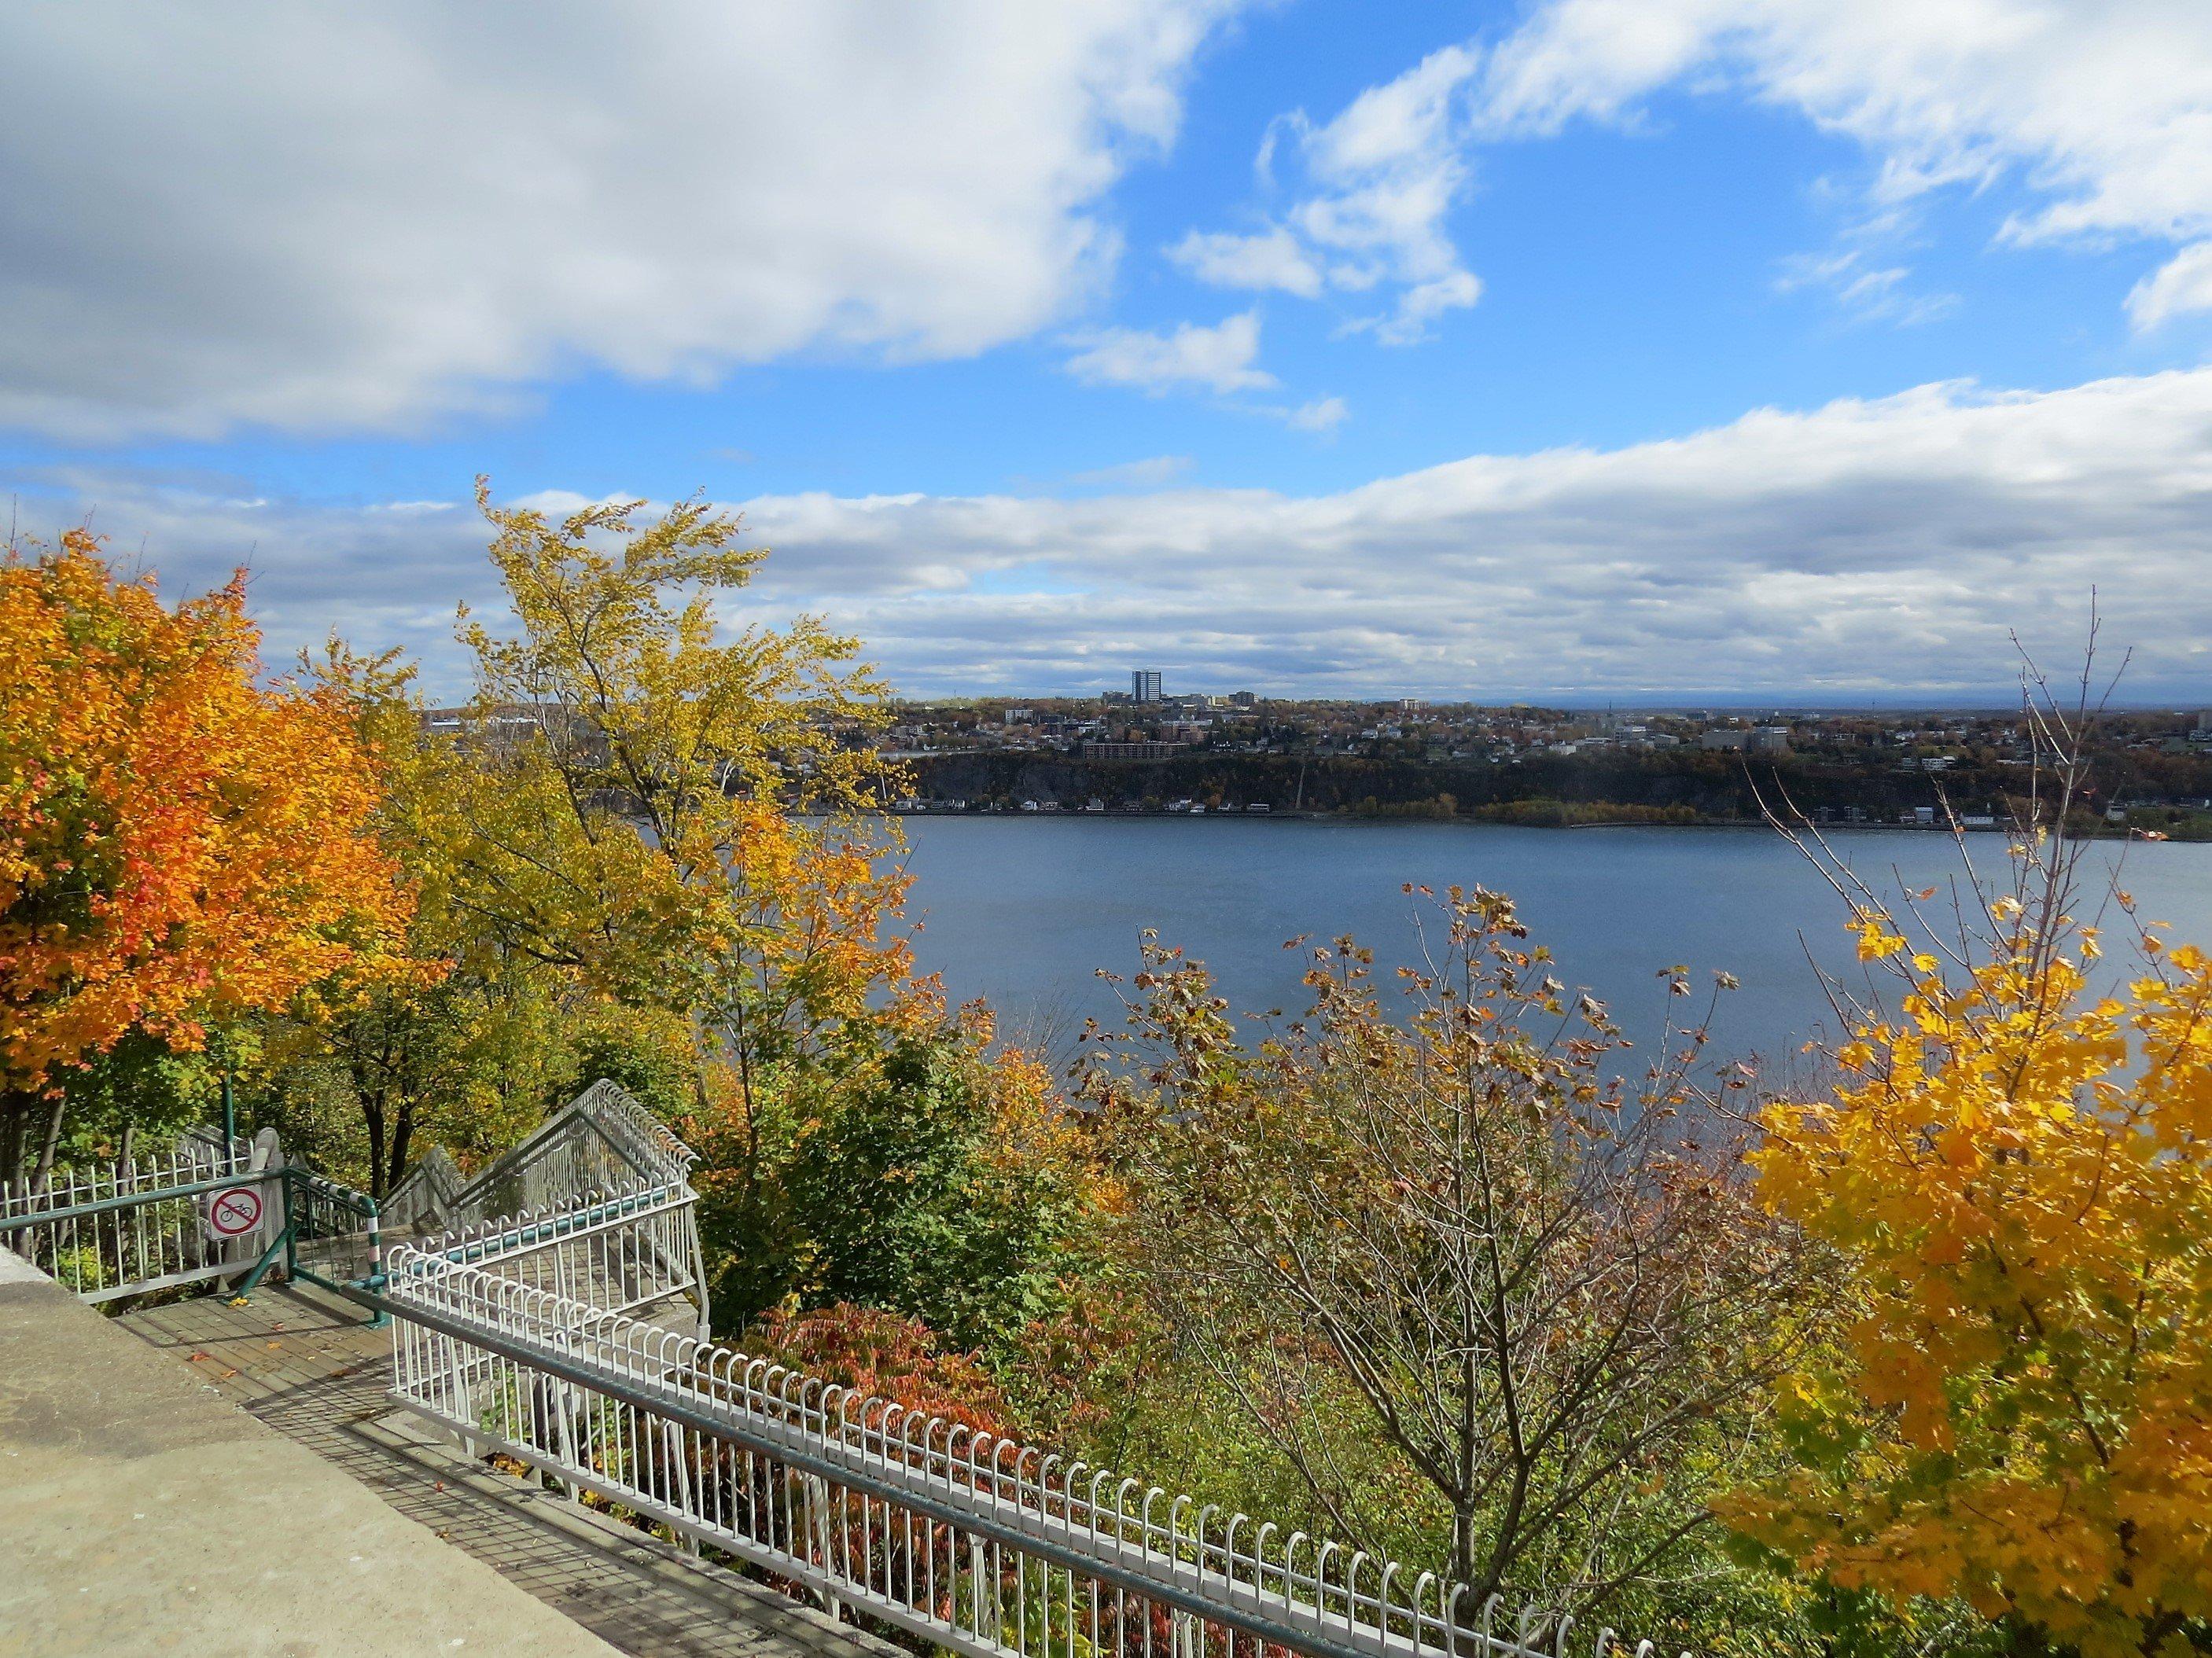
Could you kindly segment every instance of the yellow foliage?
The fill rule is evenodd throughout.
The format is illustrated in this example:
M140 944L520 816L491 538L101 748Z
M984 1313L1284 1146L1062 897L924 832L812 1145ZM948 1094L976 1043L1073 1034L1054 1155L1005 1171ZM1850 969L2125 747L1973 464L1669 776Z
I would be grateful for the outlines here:
M690 1015L740 1067L786 1057L876 1006L898 1010L911 994L909 949L894 926L907 883L884 855L897 849L895 831L871 811L882 769L864 735L878 718L884 689L853 641L803 615L780 629L724 628L712 596L746 583L765 551L738 546L739 523L690 501L639 526L629 505L592 506L556 522L532 511L494 507L481 482L478 500L496 533L490 551L521 628L507 638L465 616L461 636L477 658L479 685L466 764L457 768L444 822L424 829L444 849L454 904L505 947L573 972L598 993Z
M1829 1098L1771 1106L1754 1162L1762 1199L1845 1263L1854 1315L1826 1359L1790 1377L1777 1398L1805 1461L1788 1479L1728 1498L1723 1511L1743 1530L1839 1584L1907 1596L1958 1594L1990 1616L2008 1616L2092 1657L2157 1651L2212 1610L2212 964L2194 947L2170 947L2119 994L2093 995L2087 972L2096 943L2057 917L2002 898L1989 907L1996 944L1985 959L1948 969L1928 953L1911 956L1897 1015L1868 1020L1833 1056L1843 1075ZM1863 909L1853 921L1863 960L1887 961L1909 950L1899 927Z

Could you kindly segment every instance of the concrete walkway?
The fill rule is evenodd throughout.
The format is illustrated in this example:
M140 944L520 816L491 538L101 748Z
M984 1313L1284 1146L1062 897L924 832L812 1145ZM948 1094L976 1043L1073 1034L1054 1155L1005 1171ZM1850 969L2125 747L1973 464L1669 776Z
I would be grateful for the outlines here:
M53 1655L304 1655L485 1654L532 1658L605 1658L608 1644L368 1491L345 1473L232 1406L173 1357L144 1344L0 1250L0 1653Z
M209 1297L131 1313L116 1321L173 1369L189 1372L368 1499L384 1503L529 1598L532 1612L558 1612L592 1650L691 1658L908 1658L911 1656L805 1606L541 1488L463 1456L450 1441L389 1401L390 1334L364 1327L360 1309L310 1286L262 1288L246 1309ZM544 1647L546 1658L571 1649Z

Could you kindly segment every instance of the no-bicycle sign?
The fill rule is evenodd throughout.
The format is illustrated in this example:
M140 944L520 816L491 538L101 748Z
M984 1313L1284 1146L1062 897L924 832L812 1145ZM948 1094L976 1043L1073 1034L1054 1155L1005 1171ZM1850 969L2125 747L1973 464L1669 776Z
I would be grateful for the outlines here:
M208 1230L222 1238L233 1239L246 1236L260 1227L264 1212L264 1202L258 1189L252 1186L240 1186L216 1191L207 1200L204 1218Z

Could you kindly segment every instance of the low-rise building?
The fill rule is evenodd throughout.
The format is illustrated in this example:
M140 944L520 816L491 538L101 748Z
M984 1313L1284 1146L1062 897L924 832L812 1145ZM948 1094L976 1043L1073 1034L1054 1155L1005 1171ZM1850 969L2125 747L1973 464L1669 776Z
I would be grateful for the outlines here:
M1089 760L1125 760L1146 761L1168 759L1182 751L1188 745L1181 742L1157 740L1113 741L1087 740L1082 745L1083 757Z

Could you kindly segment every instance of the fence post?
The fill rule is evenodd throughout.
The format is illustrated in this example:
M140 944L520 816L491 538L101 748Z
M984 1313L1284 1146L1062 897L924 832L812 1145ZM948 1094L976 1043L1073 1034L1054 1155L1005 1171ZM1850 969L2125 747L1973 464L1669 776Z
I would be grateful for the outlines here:
M380 1296L386 1286L380 1229L380 1207L375 1199L364 1195L363 1201L366 1206L368 1259L368 1288ZM370 1328L383 1328L391 1323L391 1315L380 1305L369 1321Z
M802 1475L805 1517L813 1546L817 1549L825 1581L819 1591L825 1612L834 1619L842 1615L842 1600L829 1585L835 1576L830 1526L828 1489L825 1482L817 1474Z
M583 1466L582 1450L577 1443L570 1409L570 1386L564 1380L552 1382L552 1403L555 1412L560 1457L570 1467L580 1470ZM572 1503L581 1505L581 1487L573 1480L563 1479L562 1484L568 1500Z
M699 1505L695 1499L695 1487L690 1464L684 1454L681 1430L674 1422L663 1423L664 1453L675 1474L674 1482L680 1511L695 1521L700 1518ZM700 1552L698 1540L689 1529L678 1529L677 1542L685 1553L696 1556Z
M995 1615L987 1626L985 1619L984 1601L986 1576L984 1544L980 1535L970 1533L968 1537L969 1549L973 1631L979 1637L996 1641L1000 1632ZM996 1610L995 1585L992 1585L993 1610Z

